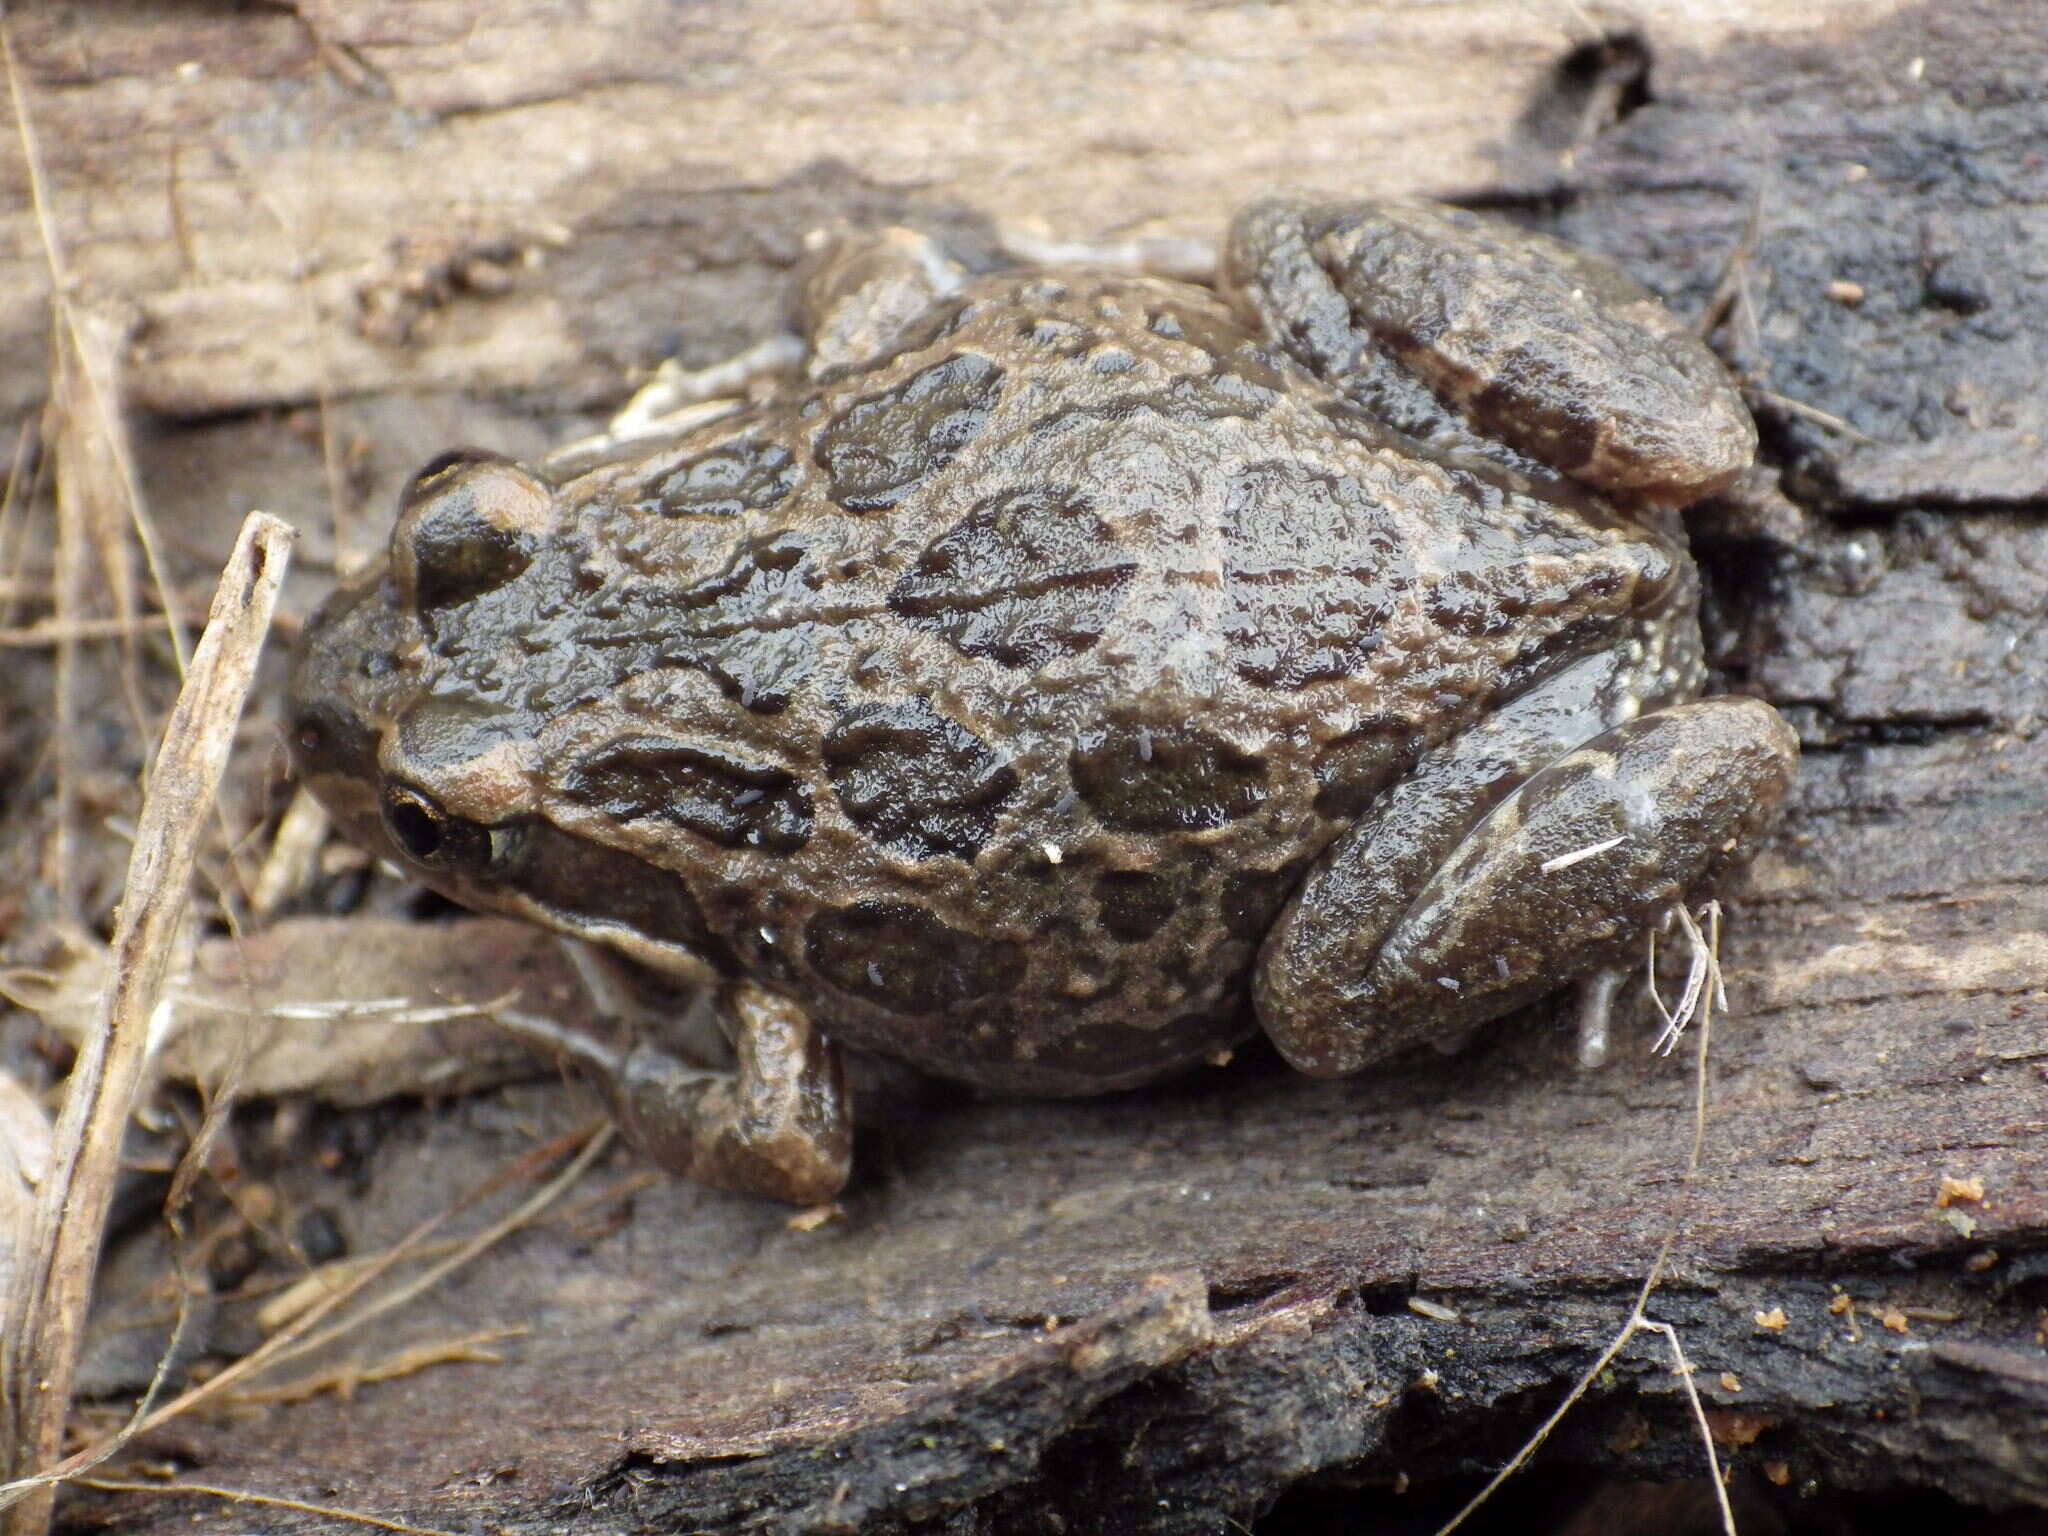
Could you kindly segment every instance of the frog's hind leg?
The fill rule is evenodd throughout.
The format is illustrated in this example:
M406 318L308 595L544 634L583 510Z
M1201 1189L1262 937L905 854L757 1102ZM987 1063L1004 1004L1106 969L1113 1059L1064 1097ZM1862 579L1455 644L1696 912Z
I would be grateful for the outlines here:
M1442 794L1485 772L1496 743L1460 739L1393 791L1325 856L1266 941L1256 979L1256 1000L1266 1030L1289 1061L1315 1075L1343 1075L1435 1036L1462 1033L1571 983L1628 963L1647 928L1767 826L1789 786L1797 756L1796 738L1778 715L1759 701L1719 697L1660 710L1614 728L1550 761L1505 794L1481 792L1445 809ZM1597 979L1586 1000L1598 1015L1612 995ZM1511 739L1517 724L1511 717L1496 729Z
M729 1069L705 1068L652 1037L618 1049L589 1034L523 1021L520 1032L559 1048L585 1068L604 1094L622 1131L638 1150L672 1173L721 1188L808 1205L828 1200L844 1186L851 1165L851 1114L841 1053L794 1002L749 982L726 983L717 1002L730 1032L733 1062Z
M1469 211L1412 201L1306 204L1278 198L1252 205L1235 218L1226 241L1219 284L1278 343L1382 421L1443 450L1522 468L1540 464L1626 501L1682 505L1725 488L1752 462L1756 432L1738 389L1712 351L1650 293L1604 257Z

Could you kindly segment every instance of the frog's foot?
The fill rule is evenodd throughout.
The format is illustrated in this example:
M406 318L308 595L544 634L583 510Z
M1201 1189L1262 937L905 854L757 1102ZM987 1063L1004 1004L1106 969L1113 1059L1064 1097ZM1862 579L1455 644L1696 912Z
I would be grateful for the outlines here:
M1464 835L1413 897L1391 916L1373 865L1389 855L1386 825L1356 828L1337 844L1268 939L1257 981L1259 1012L1277 1046L1300 1070L1341 1076L1438 1034L1464 1031L1536 1000L1564 984L1628 963L1644 933L1691 888L1740 855L1774 815L1797 766L1797 740L1783 719L1760 701L1717 697L1658 711L1600 735L1533 774ZM1333 911L1384 937L1367 949L1328 919ZM1585 997L1595 1023L1612 1003L1612 989L1595 979Z
M736 1071L729 1074L695 1070L654 1046L642 1044L628 1054L609 1089L622 1130L644 1152L669 1170L717 1187L809 1205L827 1200L843 1187L850 1169L851 1119L841 1054L793 1002L748 983L733 984L726 1000L735 1020Z
M791 371L803 357L803 342L792 333L780 332L715 363L693 369L684 368L674 357L662 360L651 377L609 422L609 433L622 439L642 438L659 431L683 413L706 404L745 396L758 381Z
M898 225L869 231L840 227L815 231L806 237L806 251L797 298L797 327L808 343L803 368L812 379L891 354L901 343L905 330L938 300L962 285L967 269L930 235Z
M808 1205L825 1201L842 1189L850 1169L851 1117L840 1053L795 1004L749 982L728 985L721 1002L733 1024L733 1069L720 1071L694 1065L663 1044L645 1039L620 1051L592 1036L527 1020L514 1024L522 1033L564 1051L588 1070L604 1093L621 1129L637 1149L670 1172L716 1187Z

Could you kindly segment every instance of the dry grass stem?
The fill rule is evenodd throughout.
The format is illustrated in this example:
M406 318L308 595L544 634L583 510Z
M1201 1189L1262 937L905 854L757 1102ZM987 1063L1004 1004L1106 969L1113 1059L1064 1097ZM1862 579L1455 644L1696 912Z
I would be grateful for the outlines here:
M525 1336L531 1328L517 1326L485 1329L457 1338L430 1341L406 1347L369 1363L345 1362L292 1381L235 1392L224 1401L230 1406L300 1402L331 1393L346 1399L362 1386L402 1378L439 1365L462 1363L502 1363L505 1355L491 1347L502 1340Z
M1724 1536L1738 1536L1724 1476L1715 1451L1712 1431L1694 1381L1694 1372L1684 1353L1675 1327L1667 1323L1645 1319L1638 1324L1642 1331L1657 1333L1666 1339L1673 1359L1673 1370L1691 1410L1709 1461L1709 1480L1715 1492Z
M176 611L160 557L159 542L145 509L116 386L117 361L125 345L128 326L104 315L85 320L72 300L68 269L47 191L33 120L4 17L0 12L0 64L4 64L29 183L30 196L51 282L59 355L77 359L78 379L90 399L92 427L98 434L98 446L88 450L89 458L115 479L162 608L165 625L181 676L188 665L186 642L173 616ZM125 545L109 530L104 544L110 582L115 584L117 613L125 618L135 609L128 580Z
M331 402L333 395L327 333L316 298L312 277L314 266L294 222L269 185L228 140L216 139L212 146L254 192L257 201L271 217L292 255L292 269L311 349L324 479L329 502L330 544L339 574L351 572L362 562L348 514L350 504Z
M368 1272L387 1270L394 1250L387 1249L331 1260L305 1272L276 1291L256 1312L256 1324L268 1336L287 1328L325 1300L359 1290ZM460 1239L443 1239L431 1242L411 1244L399 1257L415 1260L434 1258L455 1251L462 1244Z
M219 784L287 561L291 529L259 512L248 519L225 569L192 669L166 730L156 773L141 814L112 946L114 975L101 1000L94 1030L78 1056L56 1131L29 1256L7 1298L6 1352L0 1370L7 1386L9 1477L34 1469L58 1455L101 1237L128 1119L141 1081L150 1025L184 916L200 829ZM6 1529L15 1536L45 1529L52 1495L40 1488L10 1509Z
M219 1499L232 1503L284 1509L411 1536L459 1536L459 1533L382 1518L349 1509L201 1483L152 1483L100 1478L78 1478L79 1484L104 1491L161 1495L193 1495Z
M1716 965L1714 986L1702 989L1703 1006L1699 1007L1694 1083L1692 1136L1670 1225L1641 1284L1628 1317L1556 1407L1505 1466L1434 1535L1450 1536L1487 1502L1497 1490L1531 1460L1552 1432L1639 1331L1659 1332L1670 1343L1682 1385L1691 1400L1720 1507L1724 1536L1737 1536L1712 1437L1672 1326L1647 1318L1644 1309L1663 1276L1680 1237L1702 1157L1707 1122L1709 1046L1713 1008L1721 1003ZM1697 936L1700 930L1687 913L1688 930ZM1710 918L1710 926L1717 936L1718 928ZM1718 911L1710 902L1710 914Z
M1694 915L1680 904L1671 911L1689 942L1688 972L1677 1003L1667 1008L1657 987L1655 971L1655 933L1650 936L1647 959L1649 996L1662 1018L1664 1027L1651 1049L1658 1055L1669 1055L1700 1008L1705 989L1711 987L1713 1005L1726 1010L1727 998L1718 960L1720 908L1717 902L1708 902L1703 909L1708 929L1704 933Z
M35 416L31 413L25 416L18 430L4 488L0 493L0 617L12 623L15 609L26 595L41 596L48 583L24 581L21 574L26 558L27 509L33 500L34 488L28 470L31 452L36 442ZM37 455L38 470L43 456Z
M376 1318L414 1299L515 1231L533 1221L575 1184L610 1144L613 1132L608 1124L580 1133L589 1137L576 1157L554 1178L508 1214L458 1246L449 1256L324 1329L274 1337L261 1349L208 1383L209 1388L218 1385L241 1365L264 1355L263 1367L305 1355L335 1341ZM326 1315L330 1308L308 1312L308 1323Z
M1864 433L1839 416L1758 385L1745 385L1745 392L1776 409L1811 421L1859 445L1874 447L1883 446L1881 440Z
M1728 254L1714 288L1694 325L1694 334L1705 342L1723 325L1736 305L1747 294L1747 277L1759 245L1767 179L1760 178L1753 192L1743 227Z
M126 639L162 628L164 621L162 615L144 614L123 618L74 619L67 622L48 620L25 626L0 629L0 649L44 649L75 642L113 638Z
M331 818L315 797L302 786L295 791L250 888L248 898L251 913L259 918L271 916L284 902L310 884L331 826Z
M60 476L51 587L54 629L58 632L52 673L53 701L50 742L55 791L48 813L49 836L42 875L54 891L56 910L67 919L77 917L73 840L78 798L78 765L80 669L78 642L72 635L84 620L85 562L77 495L64 495ZM62 393L61 348L54 387Z
M119 1451L131 1438L220 1397L265 1369L329 1343L416 1295L535 1218L569 1190L610 1143L610 1128L599 1121L528 1151L458 1201L424 1221L346 1286L309 1307L298 1319L255 1350L173 1400L139 1413L118 1433L21 1482L0 1485L0 1508L34 1488L77 1477ZM442 1225L509 1186L526 1181L581 1142L581 1150L565 1168L506 1217L459 1245L449 1260L316 1335L312 1329L402 1261L415 1256Z

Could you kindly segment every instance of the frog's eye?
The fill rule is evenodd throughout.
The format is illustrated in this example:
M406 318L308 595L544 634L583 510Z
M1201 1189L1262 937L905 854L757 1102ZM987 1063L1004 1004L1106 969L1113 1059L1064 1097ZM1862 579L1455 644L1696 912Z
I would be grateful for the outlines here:
M413 475L400 496L401 510L414 504L450 471L467 465L483 463L512 463L508 456L487 450L465 447L447 451L435 457Z
M500 455L460 449L430 462L408 485L391 538L391 570L402 605L415 609L432 627L434 610L470 602L519 578L531 563L550 518L551 492L534 474Z
M482 875L506 863L517 841L507 831L449 814L433 797L409 786L395 785L386 790L383 803L384 821L395 843L409 857L427 868L457 874Z

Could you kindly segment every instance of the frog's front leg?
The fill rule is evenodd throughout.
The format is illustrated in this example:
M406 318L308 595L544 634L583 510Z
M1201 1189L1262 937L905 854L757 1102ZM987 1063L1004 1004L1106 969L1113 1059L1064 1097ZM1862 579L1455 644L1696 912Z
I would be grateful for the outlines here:
M1291 1064L1314 1075L1344 1075L1430 1038L1454 1037L1585 977L1596 1000L1612 992L1597 975L1631 959L1649 926L1765 828L1789 786L1797 758L1797 739L1782 718L1760 701L1718 697L1659 710L1607 731L1522 778L1513 758L1541 747L1547 728L1538 702L1440 748L1327 853L1266 941L1255 991L1261 1022Z
M659 1039L643 1037L621 1050L581 1031L560 1030L533 1019L515 1023L522 1032L567 1053L588 1071L606 1097L622 1131L637 1149L670 1172L716 1187L808 1205L828 1200L842 1188L850 1171L851 1116L841 1053L794 1002L749 982L725 983L717 1001L731 1037L733 1065L728 1071L703 1067Z
M789 327L715 363L687 369L675 357L665 359L601 433L573 441L551 452L541 466L545 478L557 484L623 458L643 456L711 422L740 412L756 392L772 392L778 381L800 373L812 379L886 355L907 326L964 279L967 270L928 235L893 226L873 231L815 230L808 238Z

